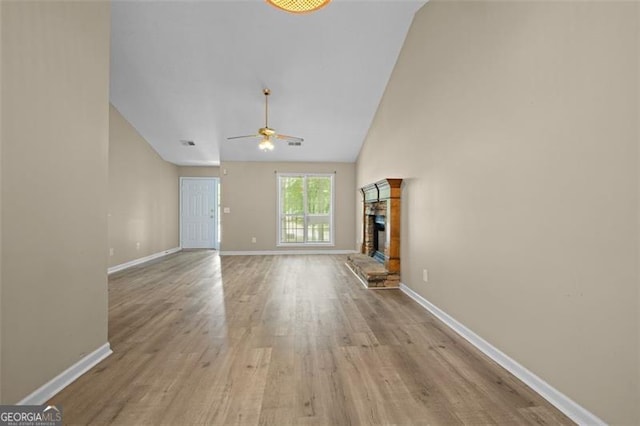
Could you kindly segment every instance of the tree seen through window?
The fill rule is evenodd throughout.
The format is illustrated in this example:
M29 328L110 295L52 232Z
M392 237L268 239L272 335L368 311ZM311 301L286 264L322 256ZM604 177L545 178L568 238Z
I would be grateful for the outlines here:
M332 243L331 225L333 180L333 175L278 175L280 190L280 244L294 243L301 244L307 244Z

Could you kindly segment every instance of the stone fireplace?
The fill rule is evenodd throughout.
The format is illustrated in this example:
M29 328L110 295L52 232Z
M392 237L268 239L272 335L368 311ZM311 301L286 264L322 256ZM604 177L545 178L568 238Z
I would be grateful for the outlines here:
M400 217L401 189L402 179L393 179L389 178L365 186L360 189L363 199L363 240L361 248L361 254L349 256L348 264L357 275L371 288L398 288L400 280Z
M384 250L386 245L386 210L387 212L386 202L372 202L368 205L365 203L363 219L363 242L361 252L378 260L383 264L385 260Z

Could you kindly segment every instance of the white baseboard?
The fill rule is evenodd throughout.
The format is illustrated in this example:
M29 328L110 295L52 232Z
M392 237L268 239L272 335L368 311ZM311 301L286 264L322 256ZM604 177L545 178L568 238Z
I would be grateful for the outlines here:
M358 252L354 250L320 250L314 249L312 250L277 250L255 251L220 251L220 256L248 255L307 255L330 254L352 254Z
M18 402L17 405L42 405L78 378L111 354L110 344L107 342L96 350L87 355L45 384Z
M604 421L578 404L536 375L489 343L442 310L401 282L400 289L411 298L482 352L519 379L557 408L579 425L607 425Z
M365 288L369 288L367 284L351 267L348 263L345 263L345 265Z
M108 268L107 272L110 274L144 263L161 257L181 251L181 247L176 247L171 249L165 250L161 252L155 253L145 257L137 259Z

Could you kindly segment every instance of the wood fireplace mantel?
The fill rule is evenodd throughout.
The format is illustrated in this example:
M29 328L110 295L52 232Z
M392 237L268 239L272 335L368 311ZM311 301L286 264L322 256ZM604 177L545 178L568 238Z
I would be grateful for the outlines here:
M364 203L384 201L392 198L397 199L401 199L401 191L402 179L388 178L365 186L360 189L362 193Z
M360 189L363 199L363 216L362 220L363 232L363 240L361 248L361 254L349 259L349 263L357 274L367 282L368 286L372 288L381 287L398 287L400 280L400 225L401 193L402 179L394 178L388 178L364 186ZM377 240L376 218L384 218L384 231L383 252L377 252L374 244ZM377 262L375 258L382 262Z

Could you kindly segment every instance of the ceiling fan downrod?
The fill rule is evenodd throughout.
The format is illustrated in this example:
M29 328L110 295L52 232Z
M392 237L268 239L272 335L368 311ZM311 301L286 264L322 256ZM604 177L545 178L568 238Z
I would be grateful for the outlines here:
M268 128L268 98L270 94L270 89L266 88L263 91L263 92L265 96L265 128Z

